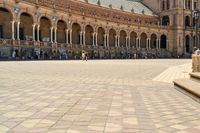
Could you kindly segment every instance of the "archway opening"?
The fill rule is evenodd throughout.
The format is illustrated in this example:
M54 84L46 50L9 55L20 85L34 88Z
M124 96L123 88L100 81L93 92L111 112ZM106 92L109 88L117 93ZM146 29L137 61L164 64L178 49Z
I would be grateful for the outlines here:
M65 21L61 20L60 19L57 23L57 42L60 43L65 43L66 41L66 33L67 25Z
M104 40L105 30L101 27L99 27L98 30L98 37L97 35L98 41L98 45L100 46L104 46Z
M125 31L123 30L121 31L120 32L120 47L126 47L126 37L127 35Z
M135 49L136 45L137 37L137 33L133 31L132 33L131 31L130 38L130 43L131 47L134 47Z
M185 27L189 27L190 25L190 18L191 17L187 16L185 18Z
M46 17L41 17L40 22L40 39L39 37L40 41L46 42L50 42L50 35L51 21Z
M170 24L170 20L168 15L164 16L162 18L162 25L166 26Z
M115 41L116 31L114 29L110 29L109 34L109 46L114 47L115 47Z
M152 48L156 48L156 42L157 38L156 34L152 34L151 36L151 40L150 47Z
M75 44L80 44L80 38L81 26L77 23L73 23L72 28L72 43Z
M85 30L86 34L85 35L86 39L85 42L86 40L86 45L93 45L93 30L92 26L88 25L85 27Z
M166 35L162 35L161 38L161 44L160 45L162 49L166 49L167 47L167 39Z
M27 41L33 40L33 33L32 28L33 22L33 18L30 14L26 13L22 13L20 17L20 25L19 34L20 40L29 40Z
M188 34L185 38L185 44L186 52L189 53L190 53L190 36Z
M11 39L12 35L12 27L11 23L12 19L12 15L11 12L4 8L0 8L0 38L9 39Z
M140 47L142 48L146 48L147 40L147 34L146 33L142 33L141 36L141 42Z

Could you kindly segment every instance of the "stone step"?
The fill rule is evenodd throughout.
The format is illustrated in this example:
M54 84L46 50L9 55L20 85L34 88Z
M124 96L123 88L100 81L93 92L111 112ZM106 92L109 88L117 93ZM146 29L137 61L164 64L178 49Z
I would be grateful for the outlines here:
M200 83L197 82L190 79L177 79L179 80L175 80L174 83L176 89L191 97L192 98L197 101L200 102Z
M190 73L190 79L196 82L200 83L200 72L196 72L194 73Z

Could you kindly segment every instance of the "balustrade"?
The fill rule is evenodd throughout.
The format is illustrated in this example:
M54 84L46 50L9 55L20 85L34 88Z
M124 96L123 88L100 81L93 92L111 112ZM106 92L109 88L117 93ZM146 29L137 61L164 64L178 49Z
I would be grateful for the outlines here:
M193 72L200 72L200 55L193 55L192 58L192 64Z

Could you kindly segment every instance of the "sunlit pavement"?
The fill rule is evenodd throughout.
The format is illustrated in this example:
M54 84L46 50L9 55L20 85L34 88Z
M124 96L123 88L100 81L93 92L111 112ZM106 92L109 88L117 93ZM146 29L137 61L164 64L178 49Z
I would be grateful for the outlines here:
M42 61L20 62L0 62L0 133L6 132L31 133L36 132L40 133L44 132L67 133L158 133L200 133L200 104L174 89L172 82L174 78L186 78L191 69L191 60L96 60L92 61Z

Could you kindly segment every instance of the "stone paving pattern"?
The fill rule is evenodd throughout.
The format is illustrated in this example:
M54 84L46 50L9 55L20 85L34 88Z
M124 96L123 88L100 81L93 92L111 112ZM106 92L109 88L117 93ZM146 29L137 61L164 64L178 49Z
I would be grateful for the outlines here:
M176 66L187 66L192 60L104 60L102 61L69 61L17 62L0 62L0 133L8 132L9 133L87 133L200 133L200 104L194 101L187 96L174 89L173 84L165 82L153 80L166 71L176 71ZM179 77L184 75L179 73Z

